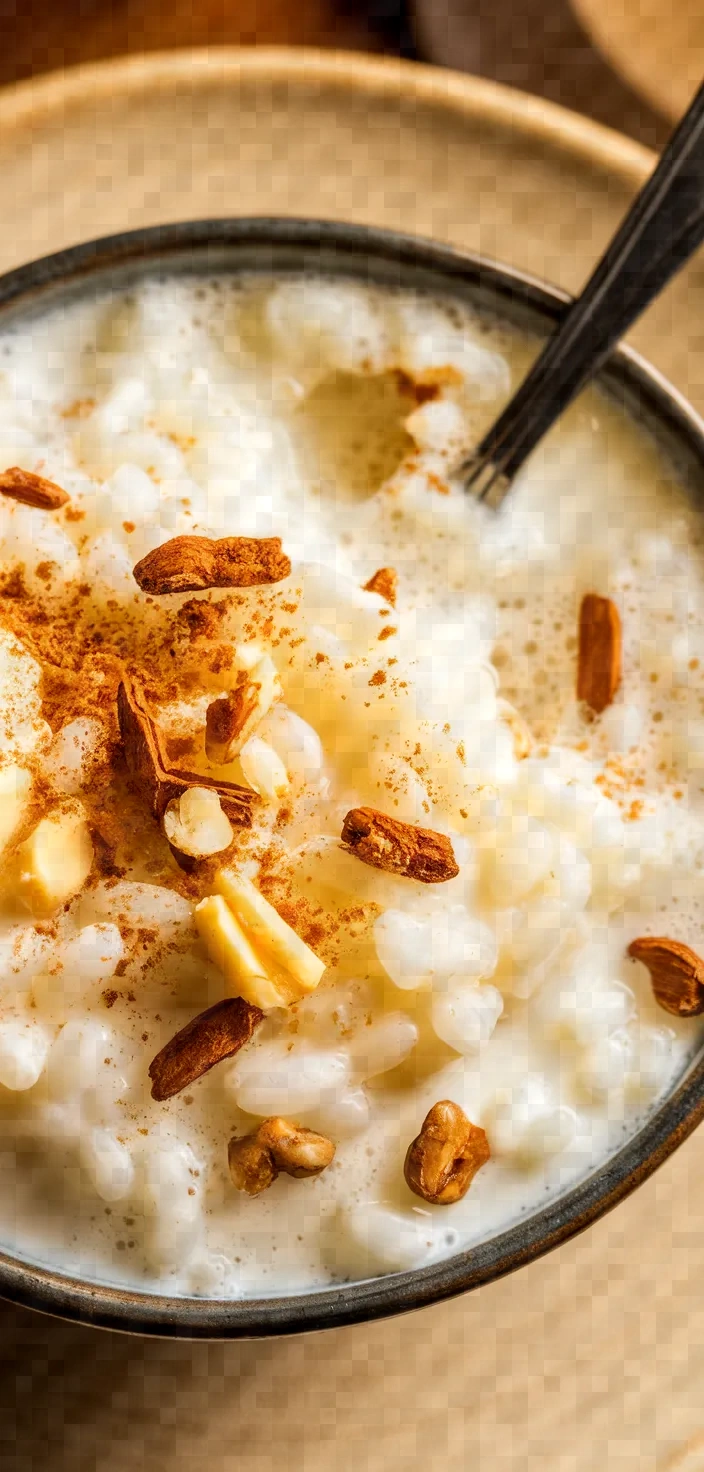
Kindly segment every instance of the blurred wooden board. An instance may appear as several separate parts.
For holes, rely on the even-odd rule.
[[[0,1428],[17,1472],[138,1472],[184,1472],[204,1464],[215,1472],[416,1472],[659,1472],[704,1469],[700,1346],[704,1340],[704,1179],[697,1136],[613,1215],[552,1256],[472,1296],[395,1321],[299,1340],[211,1346],[137,1340],[67,1325],[0,1304]],[[0,268],[107,230],[207,214],[278,213],[339,217],[400,227],[500,256],[573,289],[579,285],[653,160],[635,144],[534,99],[451,73],[332,53],[221,50],[118,62],[32,83],[0,94],[0,181],[7,227],[0,235]],[[696,263],[647,317],[635,339],[704,409],[704,276]]]

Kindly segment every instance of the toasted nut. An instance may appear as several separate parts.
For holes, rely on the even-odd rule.
[[[55,483],[36,474],[13,466],[0,474],[0,492],[5,496],[23,504],[39,509],[52,511],[62,508],[70,499],[69,495]]]
[[[119,686],[117,699],[118,717],[127,768],[140,790],[147,792],[154,815],[160,818],[171,800],[193,786],[212,789],[219,796],[222,808],[233,825],[239,827],[251,827],[253,805],[256,800],[251,791],[237,784],[169,768],[162,749],[159,730],[149,712],[144,695],[137,681],[125,678]]]
[[[368,582],[363,585],[365,591],[369,591],[377,594],[393,607],[396,602],[398,576],[396,570],[391,567],[382,567],[375,572]]]
[[[583,597],[580,610],[577,691],[578,700],[585,702],[595,714],[599,714],[610,705],[621,682],[621,622],[618,609],[611,599],[589,593]]]
[[[280,538],[263,538],[229,537],[217,540],[185,534],[171,539],[145,556],[133,569],[135,580],[143,591],[156,596],[219,587],[247,587],[277,582],[289,576],[291,567],[289,558],[282,552]]]
[[[291,995],[289,1000],[295,1000],[316,989],[325,969],[325,965],[265,898],[250,880],[228,868],[221,868],[215,876],[215,885],[256,949],[268,966],[270,974],[279,976],[280,982]]]
[[[233,828],[222,808],[218,793],[211,788],[193,786],[171,800],[164,813],[163,822],[165,834],[171,846],[180,853],[198,859],[225,851],[232,843],[234,836]]]
[[[177,1094],[220,1062],[238,1052],[250,1039],[263,1016],[260,1010],[238,997],[225,999],[195,1017],[166,1044],[151,1062],[148,1075],[152,1080],[152,1097],[160,1102]]]
[[[214,765],[228,764],[237,755],[275,702],[281,697],[282,689],[277,670],[271,658],[265,655],[257,661],[251,670],[241,670],[237,684],[229,693],[211,702],[206,713],[206,754]]]
[[[19,896],[32,914],[41,917],[49,916],[81,890],[90,872],[93,860],[93,848],[83,806],[76,802],[49,813],[20,847],[17,854]]]
[[[324,1136],[278,1117],[273,1117],[264,1121],[257,1130],[248,1136],[231,1138],[228,1149],[228,1161],[231,1178],[237,1189],[254,1196],[268,1188],[281,1172],[299,1179],[319,1175],[332,1161],[335,1154],[335,1145]]]
[[[31,774],[26,770],[12,764],[0,769],[0,854],[6,848],[20,824],[32,784]]]
[[[410,1145],[405,1158],[404,1173],[407,1184],[415,1194],[434,1204],[453,1204],[465,1195],[476,1173],[491,1157],[485,1130],[472,1124],[459,1106],[447,1099],[435,1104],[427,1114],[419,1134]]]
[[[681,1017],[691,1017],[704,1013],[704,962],[688,945],[663,937],[642,937],[634,940],[628,947],[628,954],[645,965],[649,970],[654,994],[657,1001],[668,1012]]]
[[[351,810],[345,817],[341,837],[343,846],[362,861],[372,866],[426,883],[440,883],[456,877],[459,873],[451,842],[445,835],[400,821],[371,808],[365,807]]]
[[[195,906],[195,922],[209,957],[222,972],[231,994],[265,1010],[288,1005],[294,998],[284,994],[269,973],[265,963],[255,950],[222,895],[210,895]]]

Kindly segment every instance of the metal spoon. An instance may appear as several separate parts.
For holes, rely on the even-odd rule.
[[[704,240],[704,88],[703,84],[585,287],[539,355],[522,384],[474,451],[458,470],[468,492],[495,508],[501,505],[519,468],[577,393],[598,370],[620,338]]]

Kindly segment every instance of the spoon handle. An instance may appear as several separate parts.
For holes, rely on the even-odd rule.
[[[522,384],[460,472],[471,493],[497,507],[520,466],[567,405],[604,362],[614,345],[704,240],[704,88],[703,84],[584,288],[542,350]]]

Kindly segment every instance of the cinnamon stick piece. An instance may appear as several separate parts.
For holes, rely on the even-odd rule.
[[[253,806],[257,799],[254,793],[231,782],[217,781],[205,775],[171,768],[167,765],[158,728],[150,713],[142,690],[137,681],[125,677],[119,685],[117,699],[118,717],[127,767],[132,777],[148,794],[154,816],[160,819],[171,800],[193,786],[211,788],[218,793],[224,811],[232,824],[238,827],[251,827]]]

